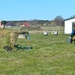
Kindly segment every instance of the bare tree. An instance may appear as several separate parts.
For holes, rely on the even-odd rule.
[[[54,20],[56,24],[56,25],[63,26],[64,22],[64,19],[60,16],[56,16],[56,18]]]

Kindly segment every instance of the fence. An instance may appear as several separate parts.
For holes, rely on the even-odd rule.
[[[58,33],[64,33],[64,27],[56,26],[52,27],[41,27],[41,29],[46,31],[50,31],[51,33],[55,31],[58,31]]]

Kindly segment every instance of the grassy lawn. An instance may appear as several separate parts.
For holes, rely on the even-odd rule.
[[[61,34],[57,35],[53,35],[49,34],[48,36],[44,36],[42,33],[34,34],[31,33],[30,35],[31,35],[30,45],[34,48],[30,50],[19,50],[15,52],[8,52],[3,49],[1,45],[0,52],[0,75],[75,75],[75,46],[72,44],[66,42],[66,39],[70,36],[68,35]],[[18,40],[18,42],[19,44],[24,45],[25,41],[24,38],[21,42],[21,40]],[[5,45],[4,43],[3,45]]]

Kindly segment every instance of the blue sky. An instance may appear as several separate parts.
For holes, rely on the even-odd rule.
[[[35,19],[44,20],[53,20],[56,16],[60,15],[61,16],[65,19],[71,17],[73,15],[75,15],[75,0],[0,0],[0,20],[31,20]]]

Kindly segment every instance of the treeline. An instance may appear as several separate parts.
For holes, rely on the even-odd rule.
[[[19,20],[15,21],[17,20],[13,21],[4,21],[6,20],[2,21],[2,25],[3,24],[7,26],[19,26],[24,23],[26,22],[30,24],[30,26],[49,26],[47,25],[54,26],[58,26],[56,25],[61,26],[65,25],[64,24],[64,20],[61,16],[57,16],[53,19],[55,20],[36,20],[38,19],[30,20]]]

